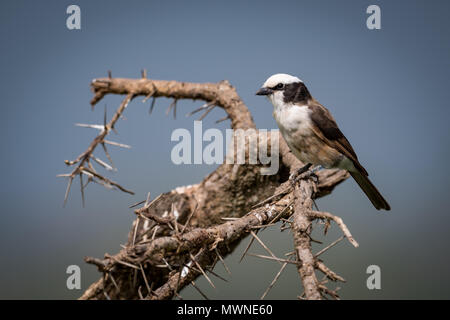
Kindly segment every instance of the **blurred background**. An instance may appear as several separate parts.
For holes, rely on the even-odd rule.
[[[393,211],[381,213],[375,210],[352,179],[344,182],[329,196],[318,201],[319,208],[342,217],[361,246],[356,249],[344,241],[322,256],[329,267],[347,279],[340,292],[343,299],[387,299],[450,298],[449,211],[449,105],[450,3],[446,1],[234,1],[2,1],[0,5],[1,140],[0,247],[0,299],[75,299],[100,276],[96,268],[83,262],[83,256],[102,257],[105,252],[115,254],[126,240],[134,215],[129,205],[145,198],[148,191],[156,195],[176,187],[200,182],[216,166],[200,165],[174,165],[169,158],[174,143],[169,140],[175,128],[193,129],[193,119],[182,115],[200,106],[202,102],[178,101],[178,119],[164,115],[171,100],[158,99],[153,114],[148,116],[149,104],[135,98],[116,127],[119,134],[110,139],[132,145],[131,150],[108,148],[119,171],[106,176],[137,192],[132,196],[91,184],[86,191],[86,207],[82,208],[78,180],[74,183],[66,208],[62,206],[67,181],[55,175],[69,172],[63,161],[75,159],[98,133],[94,130],[75,127],[74,123],[101,123],[105,104],[110,118],[123,97],[107,96],[92,113],[89,102],[92,97],[89,86],[93,78],[106,76],[109,69],[114,77],[140,77],[140,69],[147,68],[148,78],[200,82],[231,81],[249,108],[258,128],[276,128],[271,104],[254,94],[268,76],[281,72],[293,74],[304,80],[313,95],[331,111],[375,183],[391,204]],[[248,238],[226,260],[233,273],[228,283],[216,281],[217,290],[211,289],[203,278],[197,283],[210,298],[259,299],[278,271],[279,263],[248,257],[238,263]],[[290,265],[266,298],[277,299],[296,299],[301,292],[299,276]],[[275,227],[259,234],[273,251],[279,256],[293,249],[292,235]],[[66,268],[74,264],[81,266],[82,290],[68,290]],[[381,30],[368,30],[366,8],[373,3],[381,7]],[[66,9],[71,3],[81,7],[81,30],[68,30]],[[368,265],[378,265],[381,269],[381,290],[367,290]],[[225,130],[230,122],[214,124],[225,113],[216,108],[203,122],[203,128],[215,127]],[[328,244],[341,235],[334,225],[325,239],[318,228],[315,236]],[[186,299],[202,299],[194,289],[188,288],[180,293]],[[264,252],[255,243],[250,252]],[[219,265],[216,272],[227,275]]]

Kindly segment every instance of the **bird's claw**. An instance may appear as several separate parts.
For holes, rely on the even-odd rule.
[[[319,176],[315,173],[323,167],[319,166],[318,166],[310,170],[309,169],[311,165],[310,164],[301,168],[296,172],[292,174],[291,175],[289,179],[291,182],[292,186],[294,186],[301,180],[306,180],[310,179],[317,183],[319,182]]]
[[[317,183],[319,182],[319,179],[318,175],[312,170],[305,173],[296,179],[302,180],[301,179],[305,180],[310,179]]]

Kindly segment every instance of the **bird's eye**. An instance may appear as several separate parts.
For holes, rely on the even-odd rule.
[[[284,84],[283,83],[279,83],[273,88],[276,90],[280,90],[284,88]]]

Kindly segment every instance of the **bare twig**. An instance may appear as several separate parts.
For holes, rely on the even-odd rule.
[[[89,159],[93,159],[98,163],[108,169],[112,169],[113,168],[97,158],[93,156],[93,152],[100,143],[104,147],[105,152],[112,163],[109,155],[106,150],[105,143],[105,138],[114,127],[116,123],[129,103],[133,98],[135,94],[129,93],[124,99],[109,123],[106,123],[106,109],[105,107],[104,122],[103,126],[78,124],[76,125],[99,129],[100,133],[94,139],[89,146],[86,151],[79,155],[75,160],[71,161],[66,160],[65,163],[69,166],[77,164],[75,168],[70,174],[70,179],[64,200],[64,204],[66,203],[68,195],[73,178],[75,175],[88,172],[92,176],[94,176],[103,182],[105,186],[110,185],[114,186],[124,192],[134,194],[133,192],[126,189],[91,170],[84,167],[85,163],[89,163]]]
[[[349,230],[340,217],[333,215],[327,212],[310,211],[309,213],[312,217],[316,218],[323,219],[333,220],[341,229],[344,234],[348,240],[354,247],[358,247],[360,245],[354,239]]]

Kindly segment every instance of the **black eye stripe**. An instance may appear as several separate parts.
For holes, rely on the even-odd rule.
[[[284,84],[283,83],[279,83],[271,89],[276,90],[280,90],[284,88]]]

